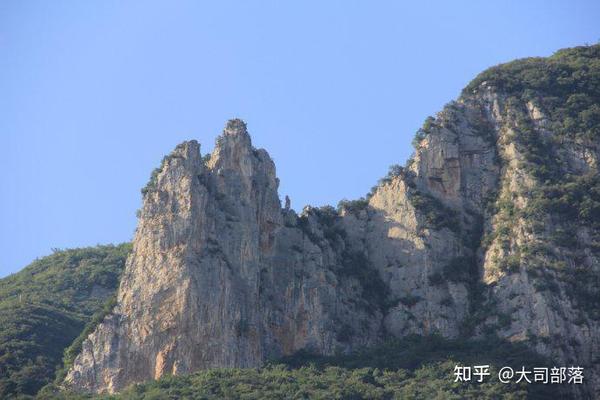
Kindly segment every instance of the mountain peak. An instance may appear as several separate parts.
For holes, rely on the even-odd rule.
[[[246,147],[252,147],[251,138],[247,130],[247,125],[243,120],[235,118],[228,120],[222,133],[222,135],[217,138],[217,147],[222,147],[222,145],[229,143],[239,145]]]
[[[234,135],[247,134],[247,127],[246,123],[242,120],[238,118],[234,118],[227,121],[224,131],[225,134]]]
[[[173,151],[172,150],[171,156],[180,156],[186,158],[192,158],[198,155],[200,147],[199,143],[195,140],[188,140],[190,141],[185,141],[177,145]]]

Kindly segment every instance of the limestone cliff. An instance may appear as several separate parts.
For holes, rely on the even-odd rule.
[[[335,249],[319,240],[323,238],[322,227],[310,216],[298,219],[292,210],[282,210],[277,193],[278,182],[273,162],[265,151],[254,149],[244,123],[233,119],[228,124],[209,159],[201,159],[198,142],[184,142],[165,158],[146,189],[131,256],[128,260],[121,283],[116,308],[84,343],[82,351],[66,380],[69,385],[82,390],[114,392],[131,383],[159,377],[165,374],[180,374],[203,368],[222,366],[259,366],[264,360],[304,349],[330,354],[336,351],[375,343],[380,336],[381,313],[365,300],[360,300],[360,282],[350,276],[337,276],[333,271],[340,261]]]
[[[146,189],[132,254],[128,260],[115,309],[87,339],[64,384],[78,390],[114,393],[130,383],[217,366],[257,367],[267,360],[304,349],[324,354],[347,351],[379,342],[390,336],[437,333],[449,337],[495,334],[513,341],[524,341],[562,365],[580,364],[590,369],[588,385],[578,393],[600,395],[599,366],[600,192],[598,161],[600,146],[600,86],[592,65],[600,65],[600,45],[560,52],[552,58],[525,60],[487,71],[468,86],[458,100],[447,105],[435,118],[428,119],[417,135],[415,155],[404,168],[395,167],[365,199],[342,203],[339,209],[307,207],[299,216],[288,207],[280,208],[274,164],[265,151],[254,149],[244,123],[233,119],[227,125],[212,154],[201,158],[197,141],[184,142],[165,158]]]

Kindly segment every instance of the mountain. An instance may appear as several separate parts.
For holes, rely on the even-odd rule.
[[[99,320],[103,307],[115,293],[126,258],[132,248],[128,243],[119,245],[56,251],[51,255],[35,261],[21,271],[0,280],[0,398],[22,395],[34,395],[40,388],[54,379],[56,367],[62,365],[64,350],[72,344],[90,322]],[[70,353],[79,353],[75,345]],[[79,338],[80,343],[86,336]]]
[[[600,122],[600,45],[562,51],[547,59],[527,59],[490,69],[471,82],[460,98],[427,122],[417,134],[415,155],[405,168],[396,168],[363,200],[341,204],[340,210],[306,208],[300,215],[280,205],[274,164],[265,150],[255,150],[242,120],[229,121],[212,154],[202,158],[196,141],[183,142],[163,162],[144,191],[144,201],[130,259],[121,282],[116,308],[88,338],[65,381],[66,386],[92,392],[115,392],[133,383],[215,367],[256,367],[271,359],[306,350],[327,356],[380,343],[385,337],[437,334],[450,338],[494,332],[511,341],[529,341],[534,349],[564,365],[578,363],[597,371],[598,321],[600,190],[597,166]],[[597,389],[596,373],[590,372],[588,382]]]
[[[513,351],[527,367],[584,367],[585,385],[550,385],[552,390],[564,397],[591,398],[600,396],[600,329],[600,176],[597,171],[600,145],[600,45],[562,50],[550,57],[518,60],[486,70],[465,88],[460,97],[427,121],[414,137],[415,153],[405,167],[395,166],[363,199],[340,202],[339,207],[306,208],[299,214],[280,202],[274,164],[265,150],[254,148],[243,120],[229,120],[212,153],[202,156],[197,141],[185,141],[163,160],[145,188],[133,248],[122,274],[115,304],[97,325],[88,326],[77,357],[66,365],[66,376],[58,375],[59,386],[67,392],[145,394],[156,397],[191,386],[214,397],[242,397],[242,392],[259,399],[258,387],[272,387],[273,380],[314,382],[315,386],[294,386],[294,390],[314,390],[338,376],[357,397],[368,397],[353,378],[382,390],[382,397],[402,391],[373,371],[356,372],[361,363],[368,367],[396,370],[393,382],[404,376],[408,396],[534,397],[535,386],[520,388],[490,384],[489,392],[475,394],[473,386],[452,385],[452,360],[478,361],[464,349],[457,351],[457,343],[475,343],[497,368],[503,359],[489,355],[499,348]],[[409,365],[369,362],[368,350],[378,354],[389,342],[405,348],[415,342],[401,342],[414,335],[438,338],[447,357],[427,358]],[[312,371],[269,367],[247,370],[306,353],[326,367]],[[440,392],[423,392],[426,378],[450,381]],[[541,357],[523,356],[519,346],[524,346]],[[126,388],[157,378],[157,382]]]

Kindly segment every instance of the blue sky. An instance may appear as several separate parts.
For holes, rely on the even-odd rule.
[[[130,240],[141,200],[140,190],[164,155],[181,141],[194,138],[201,142],[202,153],[210,151],[227,118],[245,118],[255,146],[266,148],[277,163],[281,197],[288,194],[295,210],[310,205],[336,204],[340,199],[361,197],[395,163],[404,163],[411,153],[410,140],[423,121],[455,97],[477,73],[490,66],[524,56],[546,56],[562,48],[600,40],[600,1],[499,1],[495,2],[359,1],[221,1],[211,2],[189,1],[8,1],[0,2],[0,239],[0,277],[15,271],[54,249]]]

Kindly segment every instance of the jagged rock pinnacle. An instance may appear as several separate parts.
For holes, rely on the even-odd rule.
[[[217,146],[221,145],[225,143],[240,143],[247,146],[252,146],[250,135],[248,133],[246,124],[243,120],[239,119],[232,119],[227,122],[222,134],[217,140]]]
[[[223,132],[226,134],[232,135],[247,134],[247,126],[245,122],[243,120],[235,118],[236,119],[229,119]]]

